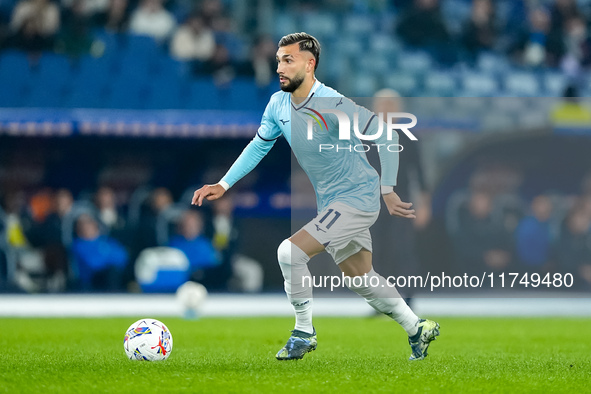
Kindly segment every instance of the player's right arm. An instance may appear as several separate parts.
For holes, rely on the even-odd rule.
[[[261,125],[256,134],[221,180],[217,184],[211,185],[206,185],[194,192],[192,204],[201,206],[204,199],[211,200],[215,200],[223,196],[224,193],[237,182],[253,170],[272,147],[281,134],[281,130],[277,124],[273,116],[274,106],[273,100],[271,100],[266,108],[262,118]]]

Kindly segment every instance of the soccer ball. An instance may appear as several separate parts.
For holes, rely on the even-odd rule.
[[[159,361],[166,360],[169,356],[171,352],[173,344],[172,335],[166,326],[160,321],[153,319],[141,319],[132,324],[126,332],[124,339],[124,349],[127,356],[130,360],[149,361]]]
[[[203,305],[208,295],[207,289],[201,284],[196,282],[189,281],[178,287],[176,294],[177,301],[183,306],[187,317],[196,317]]]

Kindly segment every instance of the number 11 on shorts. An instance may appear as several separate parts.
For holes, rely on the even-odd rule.
[[[330,228],[336,221],[341,215],[341,213],[331,208],[332,209],[328,209],[327,213],[319,220],[319,223],[323,223],[334,211],[334,216],[330,222],[326,225],[326,229],[330,229]]]

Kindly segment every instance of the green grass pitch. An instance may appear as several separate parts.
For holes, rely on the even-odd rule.
[[[168,361],[156,363],[129,361],[123,351],[124,332],[136,317],[106,319],[2,319],[0,366],[0,392],[90,393],[95,392],[147,393],[170,392],[246,392],[261,393],[310,392],[455,392],[590,392],[591,372],[591,319],[493,318],[440,318],[441,336],[429,348],[430,355],[424,361],[408,362],[410,351],[403,330],[390,320],[379,318],[315,318],[319,348],[299,361],[276,361],[274,355],[286,340],[293,323],[292,318],[209,318],[193,321],[171,318],[162,318],[173,334],[174,348]]]

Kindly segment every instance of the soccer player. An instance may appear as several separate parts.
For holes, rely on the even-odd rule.
[[[320,55],[320,43],[312,36],[305,33],[292,33],[281,38],[276,56],[278,64],[277,69],[281,90],[272,96],[265,110],[258,132],[218,184],[204,186],[194,192],[192,203],[201,207],[204,199],[213,200],[220,198],[226,191],[247,174],[259,163],[282,134],[288,141],[299,163],[310,179],[316,193],[318,216],[289,238],[283,241],[278,248],[278,260],[284,279],[285,290],[295,312],[295,327],[287,343],[276,355],[277,360],[299,359],[317,348],[317,337],[312,321],[312,289],[304,286],[304,278],[311,277],[307,264],[312,257],[324,251],[329,253],[347,278],[346,284],[353,291],[363,297],[373,308],[397,321],[408,334],[412,353],[409,360],[421,360],[426,356],[429,345],[439,334],[439,326],[435,321],[421,319],[415,315],[396,290],[385,278],[374,271],[372,265],[372,247],[369,229],[377,219],[380,208],[380,192],[390,214],[409,219],[415,218],[411,203],[404,203],[394,191],[398,167],[398,154],[385,149],[379,149],[382,179],[368,162],[365,154],[347,150],[343,143],[350,142],[350,146],[361,146],[360,140],[354,133],[350,141],[339,140],[337,116],[325,115],[321,122],[316,118],[319,127],[310,139],[308,118],[318,113],[318,109],[330,107],[351,114],[357,111],[359,128],[365,135],[372,135],[368,130],[379,130],[379,118],[314,78]],[[372,142],[378,143],[397,142],[397,133],[393,132],[396,141],[386,141],[386,132]],[[338,146],[344,149],[319,149],[319,141],[325,147]],[[315,109],[314,100],[319,100]]]

